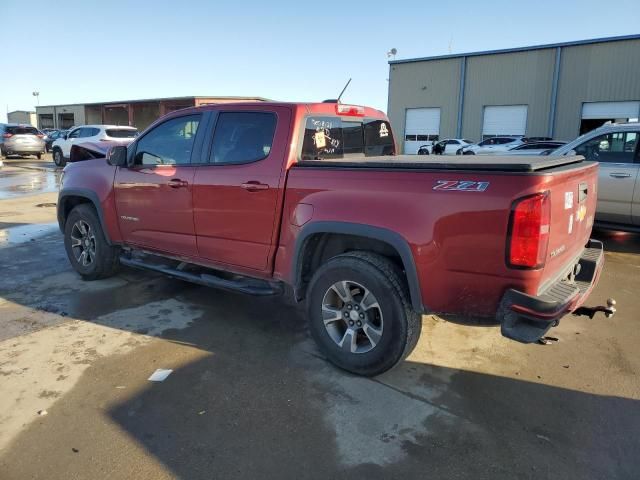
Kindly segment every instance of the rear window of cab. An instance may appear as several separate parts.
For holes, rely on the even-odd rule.
[[[315,160],[353,158],[389,155],[395,155],[395,145],[389,122],[384,120],[372,119],[346,119],[336,116],[313,116],[306,119],[301,160]]]

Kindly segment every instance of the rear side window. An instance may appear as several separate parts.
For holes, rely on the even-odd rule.
[[[126,129],[106,129],[106,135],[113,138],[135,138],[138,134],[138,130]]]
[[[389,123],[383,120],[366,119],[359,121],[347,121],[340,118],[341,117],[309,117],[306,122],[301,156],[301,160],[318,160],[391,155],[395,155],[395,146]]]
[[[270,153],[276,128],[277,118],[275,114],[266,112],[223,112],[219,114],[215,129],[212,147],[209,158],[209,163],[220,164],[237,164],[254,162],[266,158]]]
[[[37,135],[40,133],[37,129],[33,127],[11,126],[6,126],[6,133],[14,135]]]

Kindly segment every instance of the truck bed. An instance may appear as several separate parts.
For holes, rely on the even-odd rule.
[[[400,155],[396,156],[379,156],[352,158],[305,161],[298,162],[295,166],[302,167],[363,168],[376,169],[444,170],[506,172],[521,173],[537,172],[559,167],[585,162],[584,157],[580,156],[518,156],[498,155],[494,156],[486,155],[467,155],[445,156],[426,155],[422,156],[414,155]]]

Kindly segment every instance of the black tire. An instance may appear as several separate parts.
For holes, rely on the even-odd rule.
[[[41,160],[42,156],[42,153],[38,153],[37,155],[36,153],[36,158],[39,160]]]
[[[65,249],[70,262],[74,269],[81,275],[84,280],[96,280],[111,277],[116,273],[119,267],[120,248],[109,245],[106,240],[99,220],[95,210],[91,204],[80,204],[71,211],[66,220],[64,231],[64,239]],[[78,257],[78,247],[73,247],[73,237],[79,238],[80,229],[76,226],[80,221],[90,228],[86,231],[91,232],[93,239],[87,244],[93,246],[93,257],[89,263],[85,265]]]
[[[57,147],[53,147],[53,160],[56,166],[60,167],[64,167],[66,164],[66,160],[63,154],[61,149]]]
[[[465,151],[464,150],[463,155],[474,155],[476,154],[472,151]]]
[[[421,329],[421,315],[414,311],[409,300],[408,289],[401,270],[386,258],[379,255],[366,252],[350,252],[332,258],[315,272],[308,289],[307,300],[307,311],[311,333],[321,352],[334,364],[340,368],[359,375],[370,376],[378,375],[392,368],[409,355],[418,341]],[[324,301],[332,286],[341,281],[346,281],[358,284],[374,295],[379,307],[382,329],[377,342],[370,350],[359,353],[345,350],[338,345],[325,326],[323,315]],[[349,328],[346,320],[340,317],[345,329]],[[358,338],[364,338],[364,331],[360,330]]]

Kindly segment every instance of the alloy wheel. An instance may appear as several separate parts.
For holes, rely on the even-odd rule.
[[[73,226],[71,233],[71,248],[75,258],[78,263],[86,267],[90,265],[95,261],[96,249],[96,242],[94,234],[89,224],[83,220],[78,220]]]
[[[330,286],[323,297],[322,306],[322,316],[327,333],[337,346],[346,352],[359,354],[371,351],[380,341],[383,331],[383,315],[379,304],[373,293],[360,284],[352,281],[347,280],[337,282]]]

